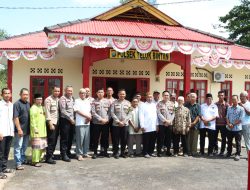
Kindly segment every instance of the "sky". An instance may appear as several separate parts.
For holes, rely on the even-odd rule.
[[[42,30],[45,26],[49,26],[79,19],[90,18],[108,10],[110,8],[87,8],[85,9],[63,9],[41,10],[22,10],[0,9],[0,28],[5,30],[10,35],[16,35],[31,32]],[[160,4],[165,3],[174,3],[176,4],[171,4],[159,5],[158,8],[166,14],[185,26],[194,28],[225,37],[228,37],[228,33],[219,29],[214,29],[214,26],[220,24],[218,17],[226,15],[235,5],[240,5],[240,0],[216,0],[188,3],[175,3],[181,1],[189,1],[187,0],[159,0],[156,2]],[[46,7],[69,6],[98,6],[113,7],[119,5],[119,0],[31,0],[0,0],[0,7]]]

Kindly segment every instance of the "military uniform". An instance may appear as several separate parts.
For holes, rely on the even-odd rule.
[[[55,97],[51,96],[47,97],[44,102],[45,112],[46,119],[47,135],[48,146],[46,150],[46,160],[52,159],[55,149],[57,141],[59,134],[58,122],[59,120],[59,98]],[[49,124],[50,121],[53,125],[55,130],[51,130]]]
[[[172,138],[172,124],[174,117],[174,103],[170,101],[164,102],[165,101],[160,101],[157,105],[157,113],[159,124],[159,128],[157,138],[157,153],[158,155],[162,154],[162,149],[164,142],[165,137],[166,139],[167,154],[170,155],[171,142]],[[168,124],[164,123],[167,119],[170,123]]]
[[[115,100],[111,106],[111,115],[113,119],[113,133],[114,137],[113,148],[114,154],[116,157],[117,159],[117,155],[119,150],[119,141],[121,144],[121,156],[124,156],[124,153],[127,140],[128,126],[128,122],[131,116],[131,110],[130,106],[131,106],[130,102],[126,100]],[[123,127],[119,127],[119,122],[124,122],[124,126]]]
[[[102,100],[97,99],[92,102],[91,113],[92,113],[93,131],[93,144],[94,154],[97,154],[98,143],[99,141],[100,135],[101,133],[101,146],[104,150],[104,154],[107,155],[107,150],[109,146],[109,121],[111,116],[110,113],[110,105],[111,105],[109,100],[105,98],[101,99]],[[104,124],[100,121],[103,119],[107,120],[108,121]]]
[[[71,122],[74,121],[74,111],[73,107],[74,105],[74,101],[73,97],[69,97],[63,96],[59,99],[60,117],[60,138],[61,136],[60,145],[60,149],[61,155],[64,157],[66,155],[70,156],[70,151],[71,149],[74,132],[74,127]]]

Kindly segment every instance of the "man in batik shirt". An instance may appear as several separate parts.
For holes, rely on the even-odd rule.
[[[190,113],[189,109],[183,106],[184,102],[184,97],[180,96],[179,98],[178,96],[178,106],[175,110],[175,117],[173,123],[173,136],[174,152],[174,156],[177,156],[179,152],[179,146],[180,138],[182,143],[183,149],[183,156],[187,156],[187,136],[189,129],[191,125],[191,120]]]

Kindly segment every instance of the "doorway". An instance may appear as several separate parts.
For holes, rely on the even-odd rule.
[[[105,91],[107,87],[112,87],[114,91],[114,97],[117,98],[118,98],[117,94],[119,89],[123,88],[124,89],[126,90],[126,95],[127,93],[126,99],[130,101],[132,99],[136,92],[141,92],[142,96],[142,100],[145,100],[145,95],[149,90],[149,82],[150,82],[149,78],[141,78],[137,79],[131,78],[116,78],[108,77],[110,78],[102,77],[93,77],[92,84],[92,94],[94,98],[97,90],[101,88],[105,89]]]
[[[126,99],[131,100],[137,91],[136,90],[136,79],[121,79],[113,78],[109,78],[107,79],[106,80],[106,87],[112,87],[114,91],[114,97],[117,98],[118,98],[118,90],[121,89],[125,89],[126,91]]]

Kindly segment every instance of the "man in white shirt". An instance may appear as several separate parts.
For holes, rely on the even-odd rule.
[[[89,148],[90,132],[90,120],[92,119],[91,114],[91,104],[89,100],[87,99],[86,98],[86,90],[82,88],[79,92],[79,98],[75,100],[74,108],[74,112],[76,113],[76,152],[77,158],[79,161],[83,160],[83,157],[87,157],[86,158],[90,157],[87,153]]]
[[[142,97],[140,92],[137,92],[135,95],[135,96],[138,100],[138,107],[142,106],[144,103],[145,102],[141,101]]]
[[[144,106],[139,107],[139,121],[141,129],[143,133],[143,153],[145,158],[156,157],[156,156],[154,153],[155,144],[156,140],[156,127],[158,124],[158,120],[157,116],[156,107],[154,103],[152,102],[153,98],[152,94],[148,93],[146,95],[146,102],[142,105]]]
[[[94,142],[93,143],[94,139],[93,124],[91,120],[90,125],[90,142],[89,149],[92,150],[93,150]],[[92,103],[94,100],[95,99],[91,96],[91,92],[89,87],[87,87],[85,88],[86,92],[86,99],[90,101],[91,103],[92,105]]]
[[[211,101],[213,100],[212,95],[213,94],[209,93],[207,94],[206,95],[206,101],[205,103],[201,105],[201,114],[200,133],[200,153],[203,157],[204,153],[205,143],[206,134],[208,133],[209,144],[208,149],[208,156],[212,156],[212,154],[214,147],[214,141],[216,129],[216,118],[219,117],[218,112],[218,107]]]
[[[10,102],[11,94],[10,90],[7,88],[3,88],[2,91],[2,95],[3,99],[0,103],[0,179],[6,179],[7,177],[8,176],[4,173],[11,173],[14,171],[10,169],[7,169],[7,165],[9,153],[12,141],[14,134],[13,112],[13,104]]]
[[[244,111],[244,115],[242,121],[242,132],[244,139],[247,152],[247,156],[248,156],[248,152],[250,149],[250,102],[247,100],[248,94],[246,91],[244,91],[240,93],[240,98],[241,102],[238,104],[243,107]]]
[[[135,96],[132,100],[131,104],[132,104],[131,118],[129,121],[129,127],[128,144],[128,151],[129,157],[133,158],[134,156],[134,154],[133,145],[136,144],[136,156],[138,156],[140,155],[142,150],[141,151],[142,139],[142,133],[141,129],[139,125],[139,113],[138,102],[139,102],[137,98]]]

